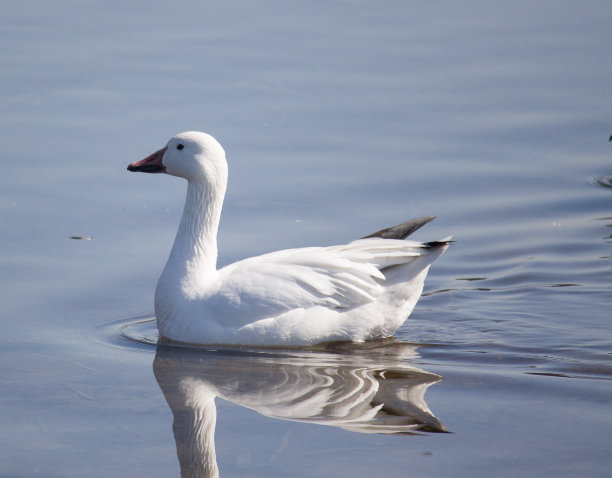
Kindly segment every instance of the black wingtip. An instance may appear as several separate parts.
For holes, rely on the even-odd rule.
[[[447,240],[443,241],[433,241],[427,242],[422,244],[422,247],[428,248],[432,248],[448,246],[450,244],[455,242],[457,241],[450,240]]]
[[[420,228],[433,220],[437,216],[435,216],[416,218],[405,222],[395,226],[383,229],[363,237],[360,239],[373,238],[377,237],[385,239],[398,239],[403,240]]]

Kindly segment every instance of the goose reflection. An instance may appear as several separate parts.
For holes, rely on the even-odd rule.
[[[333,426],[360,433],[410,434],[421,432],[446,432],[445,426],[430,411],[424,399],[425,392],[429,386],[441,380],[439,376],[408,365],[408,360],[417,356],[415,346],[392,342],[384,345],[362,345],[356,351],[353,343],[349,351],[338,345],[332,349],[299,351],[256,351],[240,349],[190,349],[159,344],[153,366],[156,379],[174,416],[173,428],[182,477],[218,477],[214,439],[216,420],[215,397],[220,397],[237,405],[252,409],[268,417]]]

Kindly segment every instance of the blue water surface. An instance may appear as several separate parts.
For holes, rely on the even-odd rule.
[[[183,476],[237,476],[609,477],[612,431],[612,143],[612,64],[609,60],[612,20],[610,2],[378,2],[354,0],[326,2],[133,2],[58,1],[5,2],[1,15],[0,133],[2,166],[0,180],[2,333],[0,337],[0,477],[36,477]],[[437,215],[415,238],[430,241],[452,235],[456,242],[431,268],[422,299],[394,339],[359,345],[327,345],[305,350],[193,349],[158,345],[153,319],[152,293],[171,246],[182,208],[186,184],[174,177],[128,174],[126,166],[161,147],[174,133],[195,129],[211,133],[226,147],[231,176],[220,229],[220,265],[281,248],[342,243],[413,217]]]

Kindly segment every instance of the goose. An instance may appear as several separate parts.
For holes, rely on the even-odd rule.
[[[161,339],[173,342],[208,345],[215,344],[257,346],[304,346],[333,341],[363,341],[391,336],[407,319],[421,295],[425,278],[432,262],[447,249],[451,238],[424,243],[403,239],[434,218],[428,217],[415,219],[368,235],[343,245],[287,249],[245,259],[217,269],[217,233],[227,184],[228,168],[224,150],[217,140],[204,132],[188,131],[172,137],[163,148],[128,166],[129,171],[167,174],[187,179],[187,193],[183,213],[169,257],[156,286],[154,302],[156,321]]]

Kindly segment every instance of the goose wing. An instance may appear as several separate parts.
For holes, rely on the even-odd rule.
[[[240,308],[246,316],[243,320],[253,321],[262,318],[275,316],[292,309],[319,306],[338,309],[353,308],[373,301],[383,293],[385,284],[385,269],[412,262],[428,252],[430,245],[412,241],[385,239],[376,237],[357,240],[345,245],[284,250],[247,259],[230,265],[220,270],[213,297],[208,298],[213,301],[223,301],[225,312],[229,303],[237,312]]]

